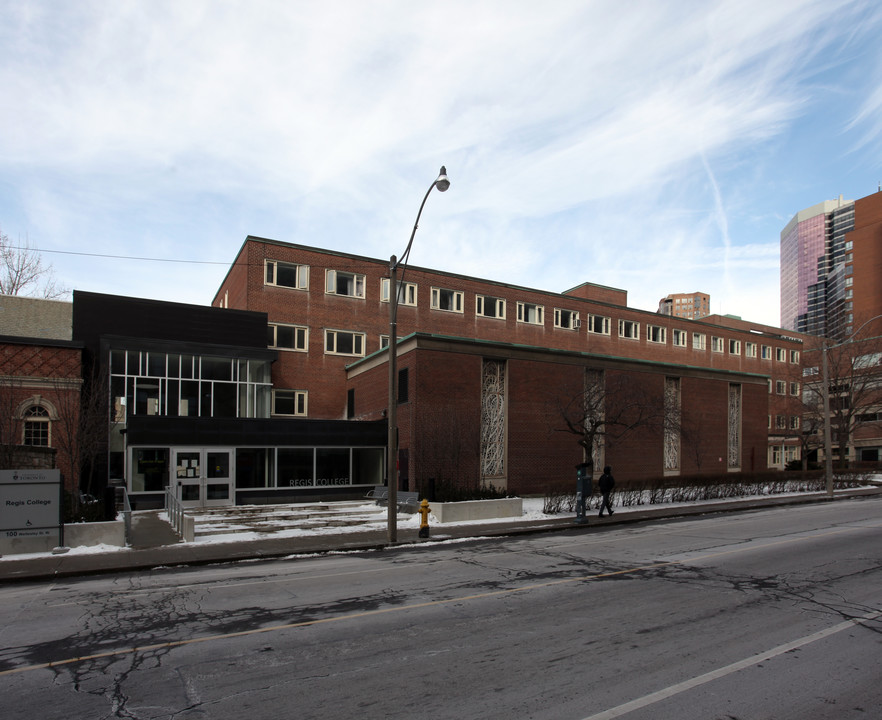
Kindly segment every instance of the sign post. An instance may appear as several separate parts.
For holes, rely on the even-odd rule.
[[[21,469],[17,470],[0,470],[0,552],[41,552],[63,544],[62,495],[60,471],[56,469]]]

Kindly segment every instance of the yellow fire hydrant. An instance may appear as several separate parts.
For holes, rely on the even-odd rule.
[[[429,527],[428,518],[430,511],[430,507],[427,499],[423,499],[418,510],[421,516],[421,522],[418,536],[421,538],[429,538]]]

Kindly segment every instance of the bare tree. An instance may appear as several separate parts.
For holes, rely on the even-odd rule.
[[[851,341],[830,347],[826,350],[827,360],[831,439],[834,448],[839,448],[839,467],[846,467],[848,450],[861,427],[871,423],[878,425],[882,403],[882,337],[873,337]],[[818,366],[816,374],[810,375],[812,382],[805,382],[807,418],[803,421],[809,424],[806,429],[814,429],[817,437],[816,443],[821,444],[824,425],[822,355],[823,351],[820,347],[816,349]]]
[[[32,295],[48,299],[57,299],[66,295],[68,290],[56,284],[52,266],[43,264],[41,254],[26,241],[13,246],[7,235],[0,233],[0,294],[9,295]]]
[[[17,450],[21,443],[22,421],[17,411],[20,397],[21,380],[11,376],[0,376],[0,468],[9,469],[15,467],[15,460],[17,456]]]
[[[661,393],[648,387],[645,378],[639,376],[609,373],[588,368],[585,373],[584,388],[567,399],[559,408],[559,415],[564,425],[560,430],[573,434],[584,451],[589,464],[595,468],[602,447],[610,447],[616,442],[639,430],[661,434],[674,422],[679,430],[679,409],[672,411],[668,409]]]

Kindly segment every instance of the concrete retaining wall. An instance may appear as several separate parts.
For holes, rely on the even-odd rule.
[[[431,510],[438,523],[445,523],[513,517],[520,517],[523,513],[523,502],[521,498],[507,498],[503,499],[456,502],[452,503],[440,503],[434,502],[430,504]]]
[[[125,525],[123,520],[116,521],[66,524],[64,532],[65,545],[69,547],[90,546],[103,544],[121,547],[125,546]]]

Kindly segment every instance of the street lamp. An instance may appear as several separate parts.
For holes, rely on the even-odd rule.
[[[832,499],[834,493],[833,482],[831,436],[829,378],[827,353],[829,349],[835,348],[850,343],[860,331],[870,323],[882,317],[882,313],[871,318],[865,322],[845,340],[830,346],[823,340],[822,345],[822,389],[824,424],[825,479],[826,494]],[[840,443],[840,456],[842,452],[841,441]]]
[[[441,166],[439,175],[430,186],[422,200],[408,244],[399,261],[394,254],[390,259],[389,311],[390,315],[389,352],[389,392],[387,418],[388,422],[387,463],[387,534],[389,543],[397,542],[398,437],[397,416],[398,391],[397,378],[397,315],[399,296],[399,290],[397,280],[397,271],[400,264],[403,268],[402,279],[423,208],[431,191],[435,188],[444,193],[450,186],[445,167]]]

